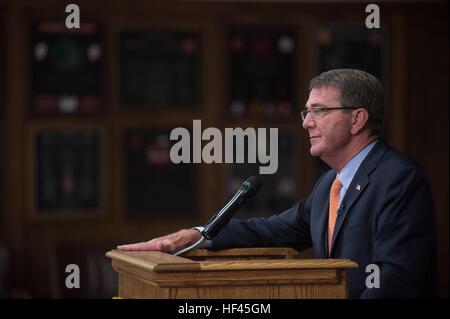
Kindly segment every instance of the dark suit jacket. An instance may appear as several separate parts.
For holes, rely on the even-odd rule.
[[[233,247],[260,247],[277,246],[292,247],[302,250],[313,246],[316,258],[324,258],[349,259],[358,263],[359,267],[348,270],[349,298],[416,298],[437,296],[437,277],[434,222],[434,207],[429,184],[424,173],[413,160],[388,146],[380,139],[361,164],[354,177],[342,201],[338,214],[332,241],[331,253],[328,257],[327,234],[329,192],[336,175],[335,170],[330,170],[321,176],[309,197],[303,200],[281,214],[265,218],[252,218],[247,221],[232,219],[212,241],[213,249]],[[373,272],[365,269],[368,264],[377,264],[380,270],[380,288],[366,288],[366,278]]]

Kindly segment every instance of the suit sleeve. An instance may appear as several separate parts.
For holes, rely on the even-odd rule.
[[[385,172],[395,177],[385,190],[386,194],[376,221],[376,228],[374,236],[374,264],[378,265],[380,270],[379,283],[379,288],[367,288],[363,293],[361,298],[418,298],[426,289],[425,284],[428,280],[430,265],[433,265],[434,251],[434,208],[429,184],[423,172],[417,168],[409,168],[396,172]]]
[[[311,201],[312,196],[310,196],[279,215],[274,215],[267,218],[251,218],[247,220],[231,219],[229,222],[212,241],[212,249],[234,248],[253,247],[291,247],[300,251],[308,248],[312,246],[310,227]]]

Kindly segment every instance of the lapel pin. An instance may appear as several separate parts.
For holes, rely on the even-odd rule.
[[[361,187],[359,183],[356,187],[356,190],[360,191]]]

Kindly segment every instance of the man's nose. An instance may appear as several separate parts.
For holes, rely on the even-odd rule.
[[[312,113],[308,112],[305,118],[302,123],[303,128],[306,129],[313,127],[315,124],[314,120],[312,119],[311,114]]]

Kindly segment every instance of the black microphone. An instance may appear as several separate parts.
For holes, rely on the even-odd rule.
[[[230,219],[234,214],[244,203],[247,199],[253,197],[262,188],[262,184],[256,176],[251,176],[242,184],[240,188],[237,192],[227,204],[217,213],[212,217],[206,225],[202,233],[207,239],[210,239],[216,235],[219,231]]]

